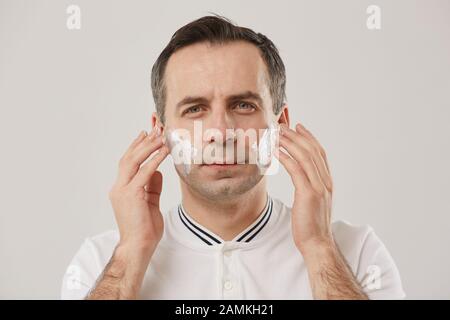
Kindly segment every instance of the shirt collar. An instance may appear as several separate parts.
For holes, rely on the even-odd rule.
[[[205,245],[212,246],[221,244],[226,242],[217,235],[192,219],[183,206],[180,204],[177,209],[177,217],[186,234],[193,238],[197,241]],[[247,243],[251,241],[260,234],[262,230],[266,227],[272,215],[273,207],[273,201],[271,197],[267,195],[266,205],[256,220],[244,230],[234,238],[231,242],[245,242]]]

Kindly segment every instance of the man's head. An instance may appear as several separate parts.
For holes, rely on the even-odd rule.
[[[267,128],[271,122],[288,122],[288,114],[285,105],[285,67],[274,44],[266,37],[247,28],[236,26],[224,18],[217,16],[206,16],[190,23],[176,31],[169,43],[159,56],[152,70],[152,90],[157,112],[152,121],[164,128],[186,129],[194,135],[194,121],[201,121],[203,131],[213,129],[225,136],[228,129],[257,130]],[[221,199],[245,193],[256,185],[262,178],[255,164],[246,164],[226,166],[210,165],[192,165],[189,175],[176,168],[183,181],[193,190],[210,199]],[[203,135],[203,145],[218,143],[217,135]],[[249,145],[245,143],[245,148],[250,149]],[[225,139],[218,142],[225,144]]]

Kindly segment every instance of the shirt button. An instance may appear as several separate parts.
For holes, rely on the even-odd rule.
[[[224,282],[224,286],[225,290],[231,290],[233,287],[233,285],[231,281],[228,280]]]
[[[224,254],[224,256],[229,257],[231,256],[231,251],[225,251]]]

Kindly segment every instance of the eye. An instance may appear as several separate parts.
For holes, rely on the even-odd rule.
[[[235,108],[239,110],[237,111],[251,112],[257,108],[253,105],[249,103],[242,101],[238,103]]]
[[[184,114],[188,114],[197,113],[201,111],[202,110],[201,106],[197,105],[195,106],[193,106],[186,109],[183,113]]]

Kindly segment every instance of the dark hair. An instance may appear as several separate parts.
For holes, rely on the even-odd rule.
[[[262,58],[267,66],[268,80],[269,88],[273,102],[273,110],[275,114],[279,113],[286,100],[285,87],[286,83],[285,66],[274,43],[261,33],[256,33],[251,29],[235,25],[227,18],[217,15],[212,15],[200,18],[182,27],[175,32],[167,45],[161,53],[152,68],[151,81],[152,92],[158,115],[162,123],[166,122],[164,114],[166,97],[166,90],[164,82],[164,74],[167,63],[171,55],[181,48],[197,43],[204,42],[208,42],[212,44],[224,44],[228,42],[241,40],[254,44],[260,51]]]

